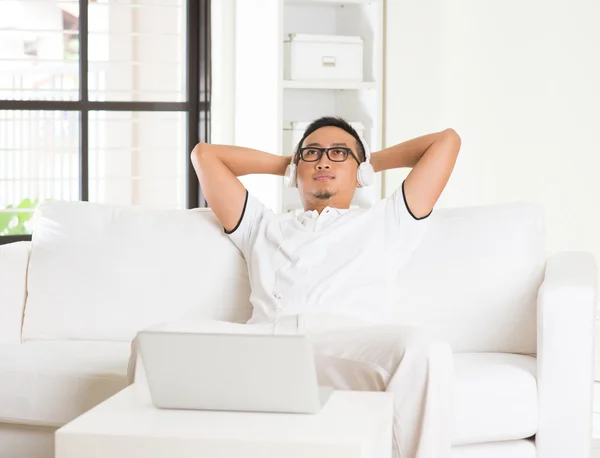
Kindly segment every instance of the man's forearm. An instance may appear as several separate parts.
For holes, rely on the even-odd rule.
[[[208,159],[217,159],[223,162],[235,176],[240,176],[252,174],[269,174],[283,176],[287,166],[291,160],[291,156],[280,156],[245,147],[199,143],[194,149],[192,153],[192,159],[198,161]]]
[[[407,167],[413,168],[429,148],[437,141],[441,141],[452,132],[451,128],[447,130],[418,137],[401,143],[372,154],[371,164],[376,172],[391,169]]]

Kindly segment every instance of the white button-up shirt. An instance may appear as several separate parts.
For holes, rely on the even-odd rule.
[[[404,197],[402,185],[392,196],[367,209],[339,209],[327,207],[320,214],[313,210],[296,215],[292,213],[275,214],[255,198],[247,194],[244,210],[238,226],[229,233],[230,238],[241,251],[248,265],[253,313],[249,323],[273,322],[282,316],[304,313],[347,316],[376,324],[387,323],[391,316],[395,280],[399,270],[408,260],[423,237],[427,226],[426,218],[417,219],[410,213]]]

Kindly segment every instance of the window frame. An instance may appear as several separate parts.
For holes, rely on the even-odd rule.
[[[178,102],[90,101],[88,91],[88,39],[89,35],[88,16],[88,0],[79,0],[79,101],[9,100],[0,100],[3,111],[71,111],[78,112],[80,116],[79,139],[79,201],[89,201],[89,111],[174,112],[186,113],[187,117],[186,128],[187,132],[186,145],[186,208],[208,207],[189,157],[189,154],[197,142],[210,142],[211,72],[211,0],[185,0],[186,28],[186,102]],[[20,241],[31,241],[31,235],[0,235],[0,245]]]

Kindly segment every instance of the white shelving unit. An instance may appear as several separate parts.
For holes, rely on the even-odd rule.
[[[374,0],[236,0],[235,144],[252,147],[288,156],[295,145],[284,144],[283,126],[293,122],[309,122],[323,115],[341,116],[351,122],[359,122],[365,126],[364,137],[373,152],[382,147],[383,107],[383,2]],[[302,34],[360,36],[363,41],[363,82],[333,81],[302,81],[284,80],[283,41],[291,33]],[[248,190],[278,213],[294,205],[290,200],[297,191],[290,192],[283,187],[283,180],[276,177],[241,177]],[[374,198],[382,198],[381,179],[378,175],[376,185],[361,191],[370,193]]]

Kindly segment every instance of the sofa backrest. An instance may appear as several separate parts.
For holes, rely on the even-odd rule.
[[[434,336],[450,343],[455,351],[476,351],[536,354],[537,293],[543,279],[545,268],[545,249],[543,215],[541,208],[528,203],[513,203],[437,210],[432,214],[428,233],[411,259],[398,276],[395,312],[395,320],[399,323],[426,327]]]
[[[178,320],[185,316],[240,322],[247,320],[251,313],[247,267],[241,255],[224,233],[214,214],[208,210],[153,210],[140,207],[126,207],[77,202],[45,202],[37,212],[28,273],[28,292],[23,333],[24,340],[71,339],[128,341],[140,329],[166,321]],[[531,204],[506,204],[500,205],[435,210],[426,238],[398,277],[395,322],[424,327],[440,338],[450,342],[455,351],[491,351],[533,354],[536,350],[536,297],[544,272],[545,261],[542,212]]]
[[[224,233],[214,214],[208,210],[157,210],[138,207],[117,206],[80,202],[49,201],[41,205],[36,213],[28,275],[28,297],[26,303],[23,336],[24,341],[73,339],[93,340],[130,341],[140,329],[184,316],[244,322],[250,317],[249,286],[246,264],[242,256]]]

